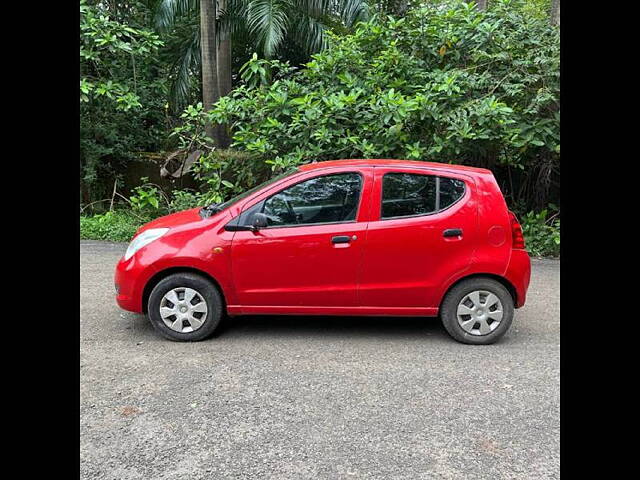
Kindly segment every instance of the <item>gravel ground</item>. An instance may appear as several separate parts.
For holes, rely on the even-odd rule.
[[[144,317],[119,310],[114,300],[113,269],[127,245],[85,241],[80,246],[81,275],[80,402],[80,459],[81,479],[186,479],[269,478],[286,479],[559,478],[559,261],[535,259],[527,306],[518,310],[510,332],[496,345],[481,347],[461,345],[450,338],[437,319],[304,317],[240,317],[226,322],[218,336],[200,343],[173,343],[159,337]]]

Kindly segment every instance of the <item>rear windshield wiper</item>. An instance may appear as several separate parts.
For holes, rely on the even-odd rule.
[[[199,213],[202,218],[206,218],[222,210],[221,206],[224,205],[221,203],[213,203],[209,205],[202,208]]]

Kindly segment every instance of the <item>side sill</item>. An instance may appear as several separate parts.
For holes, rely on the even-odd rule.
[[[375,306],[341,307],[301,306],[255,306],[227,305],[227,311],[230,316],[239,315],[269,314],[278,315],[329,315],[362,316],[419,316],[434,317],[438,315],[438,307],[379,307]]]

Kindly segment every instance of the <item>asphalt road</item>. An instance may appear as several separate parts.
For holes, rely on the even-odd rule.
[[[80,466],[82,479],[216,479],[239,478],[302,479],[437,479],[441,478],[534,479],[559,478],[559,261],[534,260],[528,304],[517,312],[512,328],[498,344],[481,347],[461,345],[450,338],[437,319],[296,317],[240,317],[226,322],[220,335],[200,343],[174,343],[157,336],[145,317],[120,311],[114,301],[113,268],[127,245],[81,241],[80,368]]]

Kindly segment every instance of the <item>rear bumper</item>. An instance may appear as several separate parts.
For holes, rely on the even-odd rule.
[[[530,258],[526,250],[513,249],[508,267],[504,277],[514,286],[516,293],[516,298],[515,307],[518,308],[524,306],[530,281],[531,269],[531,265]]]

